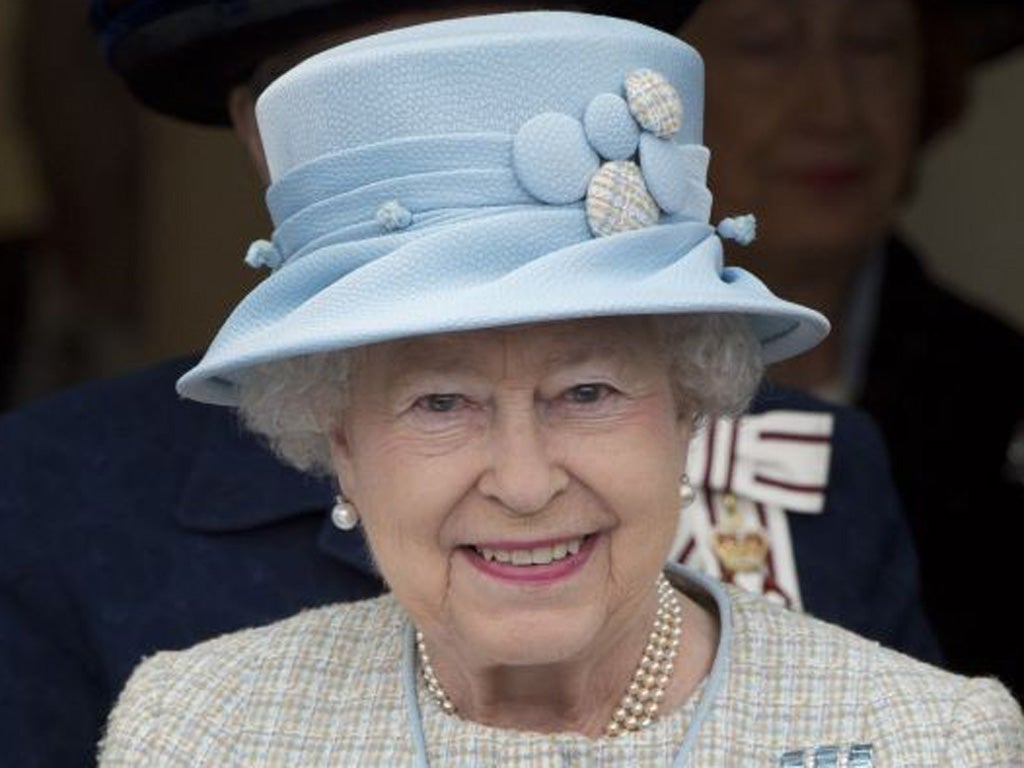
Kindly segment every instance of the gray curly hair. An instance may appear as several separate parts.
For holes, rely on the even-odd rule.
[[[302,471],[322,475],[333,475],[328,438],[349,402],[348,389],[352,368],[352,350],[339,350],[273,361],[251,368],[239,385],[239,410],[245,427],[266,439],[273,451],[286,462]],[[696,422],[709,417],[738,414],[746,409],[764,371],[759,345],[744,317],[725,314],[651,316],[661,353],[666,356],[676,401]]]

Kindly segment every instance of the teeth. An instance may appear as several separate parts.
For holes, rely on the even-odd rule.
[[[502,550],[483,547],[476,547],[477,552],[481,554],[486,560],[502,563],[510,563],[517,566],[544,565],[563,559],[568,556],[577,554],[581,548],[583,539],[578,538],[568,541],[561,542],[555,545],[530,549]]]
[[[550,547],[541,547],[532,549],[532,564],[548,564],[552,562],[553,556],[553,549]]]
[[[513,550],[511,554],[511,561],[513,565],[528,565],[532,564],[531,551],[529,550]]]

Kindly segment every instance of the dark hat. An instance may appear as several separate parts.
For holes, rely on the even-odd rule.
[[[225,100],[229,89],[246,79],[262,60],[321,31],[363,23],[396,11],[439,8],[452,5],[434,0],[376,0],[372,2],[347,0],[91,0],[91,21],[98,34],[105,58],[142,102],[161,113],[194,122],[215,125],[229,123]],[[589,12],[623,17],[674,33],[685,20],[697,2],[659,3],[637,3],[626,0],[581,0],[554,5],[576,5]],[[510,0],[509,6],[534,7],[551,3]]]

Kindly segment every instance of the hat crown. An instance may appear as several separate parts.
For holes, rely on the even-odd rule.
[[[391,31],[343,44],[310,58],[283,75],[267,89],[257,104],[257,118],[272,180],[277,181],[297,167],[326,155],[400,138],[487,132],[513,134],[530,118],[546,112],[560,112],[581,120],[591,99],[603,93],[621,93],[627,74],[643,67],[661,72],[681,95],[686,106],[681,127],[673,139],[680,144],[701,144],[703,127],[703,63],[695,50],[668,34],[622,19],[567,12],[526,12],[446,20]]]

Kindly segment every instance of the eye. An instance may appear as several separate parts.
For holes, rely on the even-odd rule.
[[[590,404],[599,402],[608,396],[613,393],[613,389],[608,385],[596,383],[585,383],[570,388],[565,394],[566,399],[575,404]]]
[[[742,55],[754,58],[781,58],[794,53],[796,43],[792,36],[784,33],[772,34],[750,35],[737,40],[735,46],[737,51]]]
[[[896,6],[878,7],[873,13],[869,6],[856,15],[851,17],[848,24],[841,31],[843,43],[851,52],[866,55],[879,55],[899,52],[913,43],[916,25],[907,14],[891,10]]]
[[[463,403],[463,399],[461,395],[452,393],[442,393],[423,396],[417,399],[414,406],[415,408],[433,413],[446,413],[454,411]]]
[[[875,32],[870,31],[858,32],[847,35],[846,44],[852,52],[868,55],[876,55],[893,53],[902,50],[904,41],[899,34],[883,30]]]

